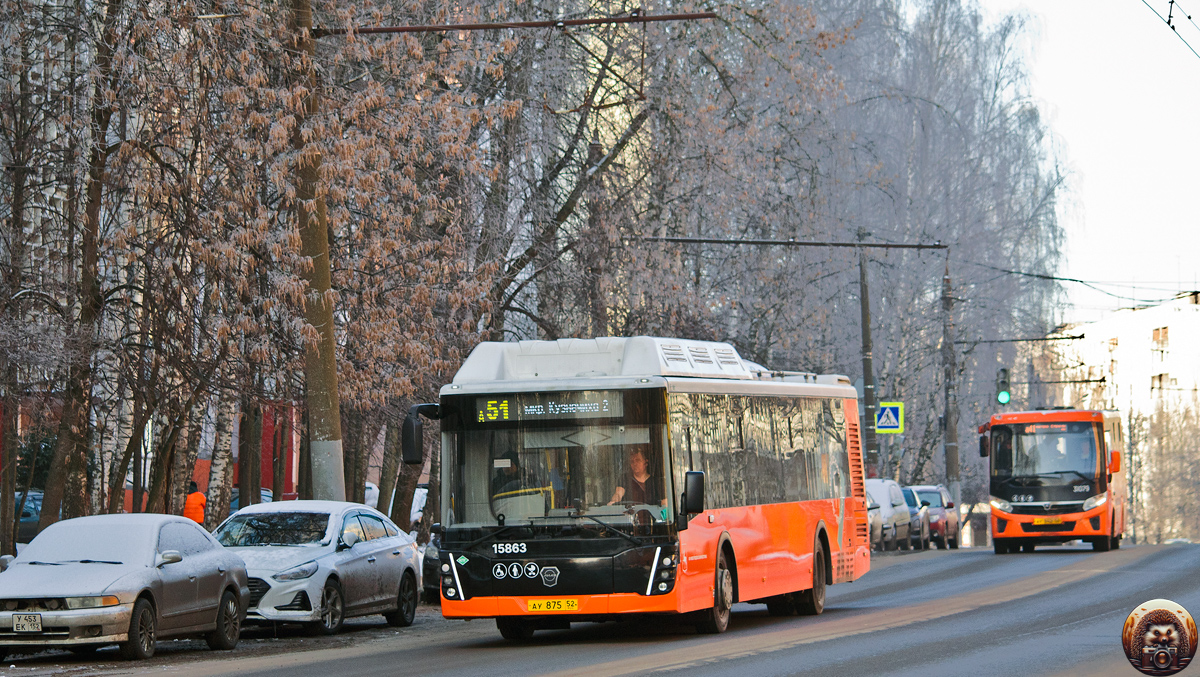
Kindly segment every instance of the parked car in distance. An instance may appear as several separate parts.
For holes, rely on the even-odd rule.
[[[231,489],[230,504],[230,514],[240,509],[240,489],[236,486]],[[268,503],[273,501],[273,493],[271,489],[262,488],[260,491],[260,503]]]
[[[872,499],[868,498],[868,519],[870,543],[871,550],[876,551],[882,550],[884,546],[883,539],[883,520],[881,514],[881,507]]]
[[[439,604],[441,600],[440,591],[440,585],[441,575],[439,571],[441,536],[438,532],[431,535],[431,542],[426,546],[423,556],[422,572],[423,588],[423,601],[429,604]]]
[[[905,500],[898,483],[889,479],[870,478],[865,481],[865,487],[872,502],[879,504],[882,538],[885,550],[906,549],[911,548],[911,517]]]
[[[43,492],[36,490],[30,490],[22,508],[17,537],[17,543],[28,543],[36,536],[42,502]],[[22,493],[18,492],[15,497],[14,508],[21,503]]]
[[[921,500],[910,487],[904,487],[902,490],[911,519],[912,530],[912,546],[923,551],[929,549],[931,537],[931,531],[929,511],[929,502]]]
[[[0,559],[0,650],[2,657],[14,648],[62,647],[81,653],[115,642],[126,659],[145,659],[154,655],[157,639],[203,634],[212,649],[232,650],[239,641],[249,590],[244,563],[195,523],[182,517],[153,514],[112,514],[64,520],[51,525],[29,543],[15,559],[8,555]]]
[[[916,485],[910,487],[922,501],[928,502],[928,507],[931,537],[933,542],[941,549],[951,548],[958,549],[961,538],[961,527],[959,513],[947,489],[941,485]]]
[[[304,622],[315,634],[333,634],[339,632],[346,617],[382,614],[393,627],[411,625],[420,595],[421,565],[414,539],[400,531],[385,515],[360,503],[300,500],[257,504],[243,508],[223,522],[214,532],[216,539],[245,560],[250,575],[249,621]]]

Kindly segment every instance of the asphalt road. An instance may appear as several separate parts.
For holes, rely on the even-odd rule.
[[[540,631],[528,645],[512,645],[500,638],[492,621],[446,621],[432,608],[423,607],[413,628],[389,629],[379,617],[354,621],[342,636],[310,639],[296,632],[260,630],[248,634],[234,653],[211,652],[195,641],[162,642],[154,660],[122,664],[109,649],[83,659],[62,652],[12,657],[0,667],[0,675],[81,674],[153,674],[271,676],[390,675],[613,675],[684,672],[689,675],[1015,675],[1136,675],[1122,654],[1119,636],[1126,615],[1139,603],[1158,597],[1170,598],[1197,614],[1200,610],[1200,545],[1128,547],[1108,553],[1094,553],[1086,548],[1047,548],[1032,554],[996,555],[984,549],[877,556],[871,572],[857,582],[830,587],[825,614],[818,617],[770,618],[763,606],[737,605],[729,632],[718,636],[698,636],[691,627],[663,619],[575,626],[569,631]]]

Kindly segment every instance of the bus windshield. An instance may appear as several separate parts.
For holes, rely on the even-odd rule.
[[[650,439],[662,426],[641,426],[581,426],[541,429],[480,430],[465,432],[461,446],[466,467],[474,472],[464,472],[458,494],[464,497],[464,522],[482,523],[504,522],[552,517],[570,517],[576,514],[619,515],[646,508],[658,520],[666,519],[666,489],[663,459],[653,451]]]
[[[1085,422],[1064,422],[1060,423],[1035,423],[994,426],[992,444],[994,450],[992,466],[992,477],[1049,477],[1061,476],[1064,482],[1080,479],[1094,480],[1098,470],[1096,434],[1095,425]]]

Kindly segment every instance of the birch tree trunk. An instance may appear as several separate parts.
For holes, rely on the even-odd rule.
[[[235,412],[234,400],[231,394],[223,391],[218,394],[218,402],[215,437],[206,499],[205,528],[211,531],[228,515],[231,501],[232,474],[232,431]]]

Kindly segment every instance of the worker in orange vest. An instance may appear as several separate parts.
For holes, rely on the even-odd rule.
[[[199,491],[195,481],[191,481],[189,487],[189,493],[186,499],[183,516],[200,524],[204,524],[206,503],[206,498],[204,494]]]

